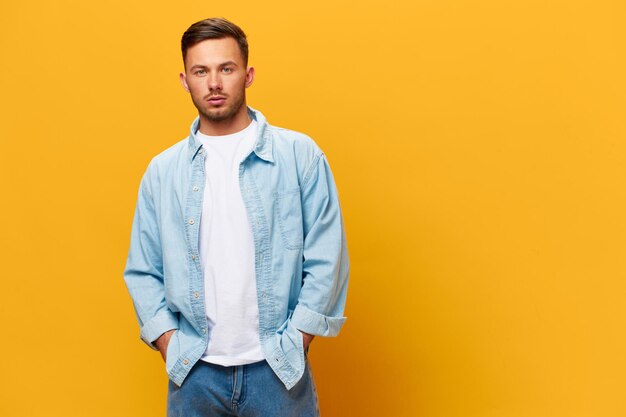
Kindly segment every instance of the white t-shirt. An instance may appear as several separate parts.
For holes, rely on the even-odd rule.
[[[265,359],[261,351],[258,327],[259,313],[257,299],[253,236],[240,190],[239,179],[239,164],[250,153],[254,144],[257,127],[256,121],[252,121],[243,131],[223,136],[207,136],[198,131],[196,136],[205,149],[205,185],[200,227],[199,247],[205,287],[205,302],[209,328],[209,344],[201,360],[225,366],[234,366],[257,362]]]

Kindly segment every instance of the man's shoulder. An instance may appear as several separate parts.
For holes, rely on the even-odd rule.
[[[299,131],[294,130],[279,126],[272,125],[268,125],[268,126],[272,133],[273,138],[277,141],[294,146],[306,147],[310,147],[319,149],[317,144],[309,135]]]
[[[175,160],[187,154],[189,146],[189,141],[187,137],[180,140],[169,147],[165,149],[152,158],[152,162],[159,164],[166,164],[173,160]]]
[[[176,177],[183,165],[182,163],[188,153],[188,138],[184,138],[159,153],[151,159],[143,174],[142,182],[147,189],[155,191],[161,187],[163,179]]]
[[[177,163],[188,154],[189,141],[188,143],[188,137],[175,143],[169,147],[155,155],[151,160],[148,167],[148,171],[158,171],[169,168]]]
[[[320,147],[311,136],[302,132],[282,127],[271,125],[269,125],[272,136],[273,146],[276,152],[280,154],[285,152],[293,154],[299,159],[302,158],[312,160],[320,156],[323,152]]]

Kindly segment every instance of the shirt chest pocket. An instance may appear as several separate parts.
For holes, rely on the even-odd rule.
[[[300,189],[299,188],[281,192],[274,193],[274,214],[277,221],[282,242],[287,249],[296,250],[303,248],[303,225],[301,195]]]

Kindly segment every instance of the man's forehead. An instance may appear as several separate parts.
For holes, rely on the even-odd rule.
[[[202,41],[188,48],[186,55],[186,62],[187,66],[196,65],[221,64],[230,61],[242,64],[243,59],[237,43],[234,38],[210,39]]]

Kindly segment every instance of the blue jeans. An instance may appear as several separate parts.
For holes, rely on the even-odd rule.
[[[224,367],[199,360],[193,367],[180,388],[170,380],[168,385],[167,408],[167,417],[319,417],[318,398],[307,358],[303,378],[293,387],[288,390],[265,361],[239,366]]]

